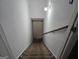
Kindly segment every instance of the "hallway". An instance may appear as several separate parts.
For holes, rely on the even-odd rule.
[[[7,59],[67,59],[71,51],[74,46],[74,45],[78,39],[77,37],[78,35],[77,31],[78,19],[78,0],[0,0],[0,59],[4,58]],[[43,42],[40,41],[42,40]],[[71,57],[70,59],[72,59]],[[74,56],[75,58],[75,55]]]
[[[43,42],[38,41],[33,43],[32,44],[27,50],[26,49],[22,55],[23,56],[18,59],[54,59],[52,56],[52,54],[50,52],[43,43]]]

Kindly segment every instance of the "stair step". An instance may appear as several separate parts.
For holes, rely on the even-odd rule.
[[[34,43],[28,48],[30,49],[25,50],[19,59],[55,59],[54,56],[52,56],[51,52],[47,49],[43,43]]]
[[[23,55],[50,55],[47,53],[23,53]]]
[[[52,57],[50,56],[24,56],[20,59],[52,59]]]

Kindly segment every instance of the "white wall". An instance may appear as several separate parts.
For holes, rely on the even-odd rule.
[[[44,32],[47,32],[53,30],[57,28],[64,27],[62,26],[68,25],[71,18],[74,13],[74,10],[77,5],[77,0],[74,0],[73,4],[71,5],[70,5],[68,0],[49,0],[49,5],[48,3],[49,7],[47,14],[47,18],[45,19],[44,26]],[[66,29],[63,29],[63,30],[48,34],[45,35],[44,40],[45,43],[49,49],[54,55],[57,59],[59,59],[59,57],[63,48],[64,44],[66,40],[65,38],[66,34]]]
[[[30,8],[30,12],[31,18],[45,18],[46,12],[44,11],[44,7],[48,6],[47,5],[47,0],[29,0],[30,4],[29,2]]]
[[[0,36],[0,58],[1,56],[6,57],[4,56],[9,56],[7,52],[6,48],[2,39],[1,34]]]
[[[8,42],[12,51],[13,54],[16,59],[17,59],[22,52],[30,45],[31,41],[31,21],[29,15],[29,11],[28,7],[29,9],[28,4],[28,0],[0,0],[0,23],[2,26],[5,34]]]

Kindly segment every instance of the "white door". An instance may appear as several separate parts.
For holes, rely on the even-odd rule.
[[[32,21],[33,31],[33,38],[36,39],[40,39],[41,36],[43,32],[43,21],[41,20],[34,20]]]

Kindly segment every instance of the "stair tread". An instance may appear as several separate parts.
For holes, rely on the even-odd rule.
[[[30,49],[25,50],[24,53],[23,53],[21,58],[19,59],[54,59],[54,58],[49,51],[45,46],[43,43],[34,43],[28,48]]]

